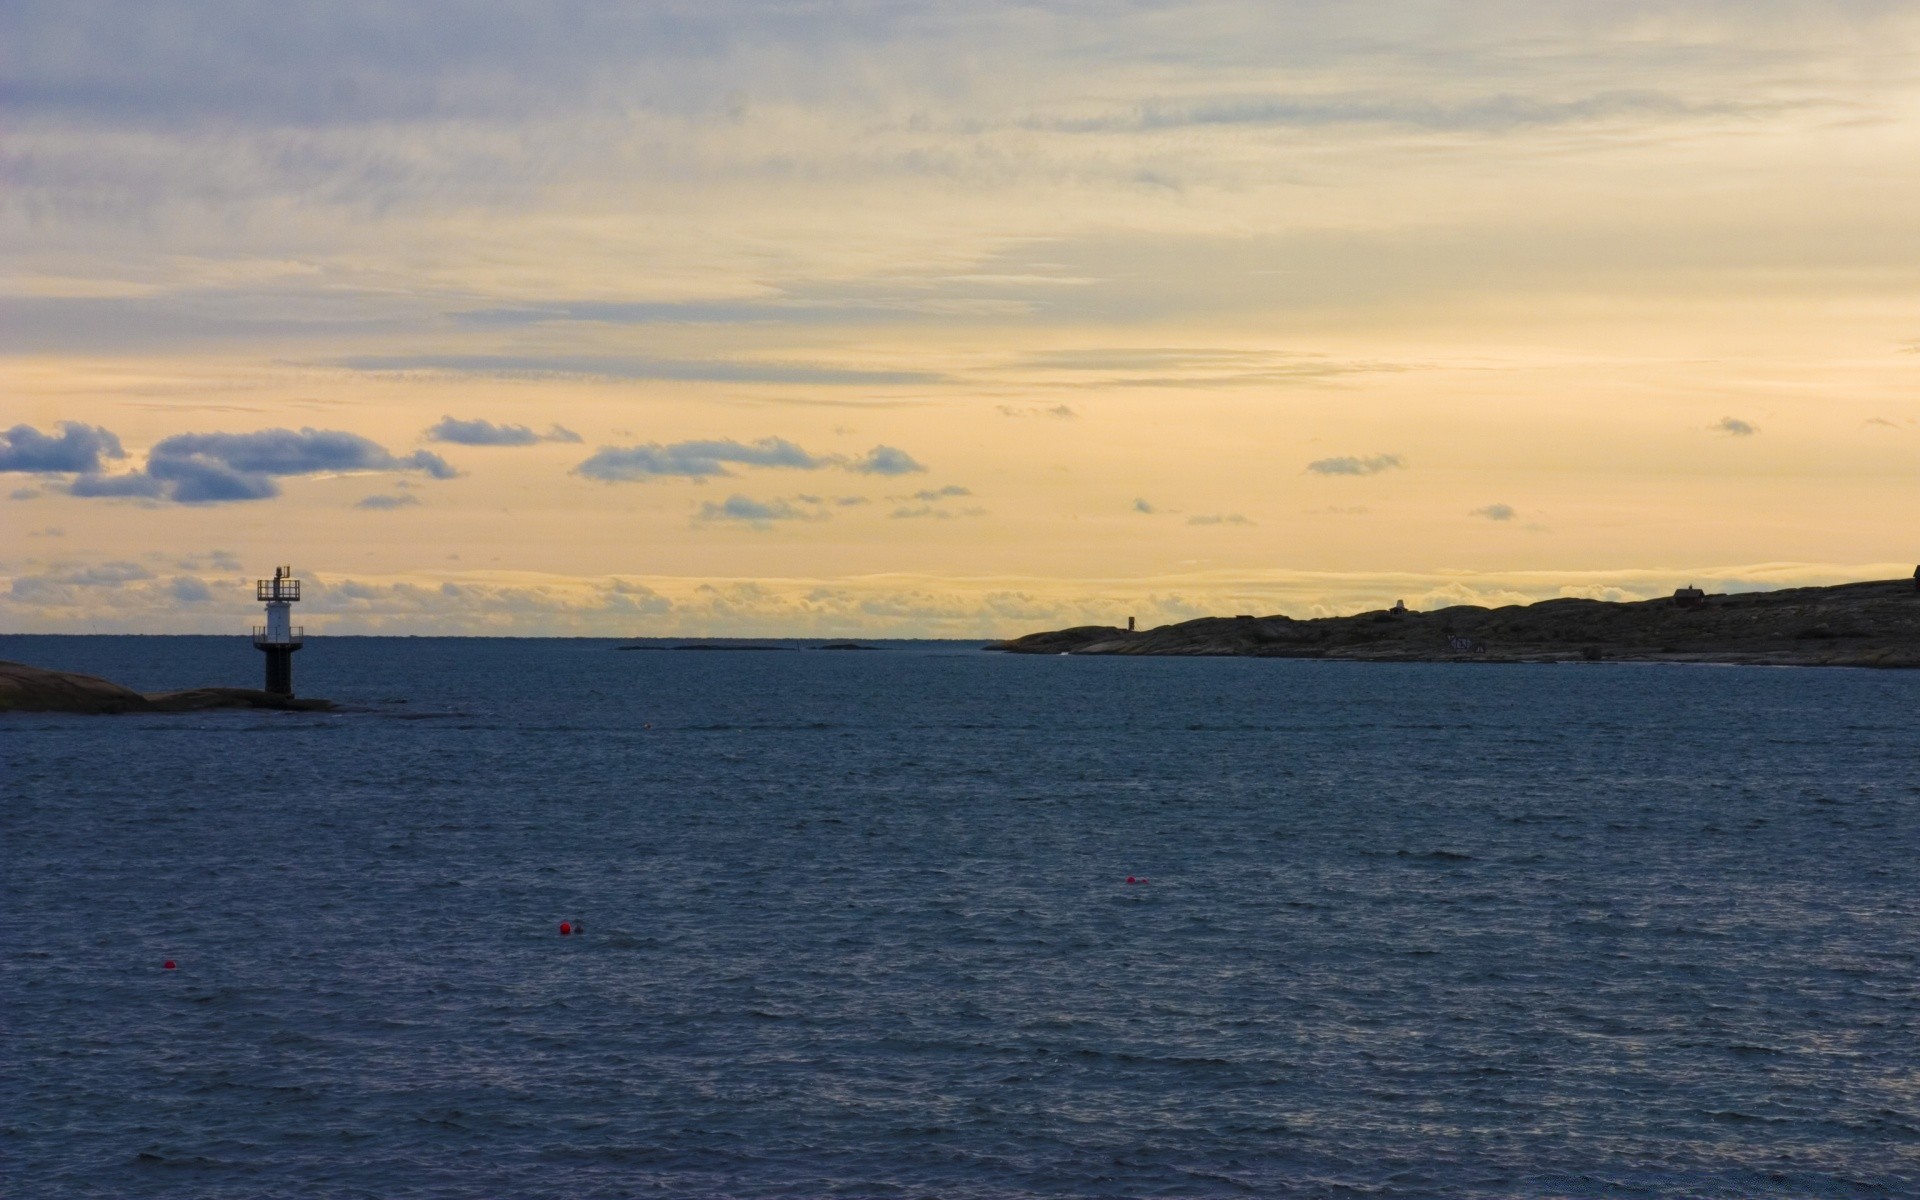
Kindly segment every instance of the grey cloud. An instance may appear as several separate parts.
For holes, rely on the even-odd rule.
[[[1495,503],[1472,511],[1470,515],[1481,517],[1490,521],[1501,522],[1511,521],[1517,516],[1517,512],[1512,506],[1502,503]]]
[[[1136,498],[1132,505],[1133,511],[1144,514],[1156,514],[1160,510],[1155,506],[1143,498]]]
[[[834,458],[812,455],[794,443],[771,436],[746,445],[734,440],[694,440],[666,445],[655,443],[629,447],[604,447],[574,468],[574,473],[607,482],[630,481],[659,477],[702,478],[731,475],[725,464],[805,470],[817,470],[836,464]]]
[[[15,501],[24,501],[37,498],[43,494],[37,489],[31,487],[14,489],[9,494],[9,499]]]
[[[1187,523],[1191,525],[1253,525],[1253,521],[1241,514],[1214,514],[1210,515],[1197,515],[1189,518]]]
[[[859,473],[892,476],[927,471],[926,467],[915,460],[907,452],[880,444],[860,458],[847,464],[848,469]]]
[[[448,415],[426,431],[428,440],[470,446],[527,446],[545,441],[553,442],[578,443],[582,440],[579,435],[557,424],[551,426],[547,433],[541,434],[526,426],[511,424],[496,425],[483,419],[461,420]]]
[[[1334,476],[1360,476],[1376,474],[1388,470],[1404,468],[1405,464],[1401,456],[1393,454],[1382,454],[1367,457],[1349,456],[1332,457],[1311,462],[1304,469],[1312,473]]]
[[[676,360],[599,356],[422,355],[412,356],[355,356],[339,360],[338,365],[361,372],[435,372],[512,378],[563,376],[702,382],[736,382],[841,386],[926,384],[940,382],[946,377],[934,373],[870,370],[791,363],[711,360]]]
[[[763,502],[735,493],[722,502],[705,502],[701,506],[696,519],[705,522],[736,522],[759,526],[763,526],[776,521],[824,519],[827,514],[810,512],[783,500]]]
[[[332,472],[417,470],[442,480],[458,473],[437,455],[424,451],[396,457],[373,441],[352,433],[304,428],[300,430],[272,429],[243,434],[213,433],[177,434],[154,445],[143,470],[123,475],[83,474],[70,485],[72,495],[90,497],[145,497],[189,504],[232,502],[272,498],[280,493],[276,477]]]
[[[1716,430],[1734,436],[1742,437],[1751,436],[1759,432],[1758,427],[1742,419],[1729,416],[1723,418],[1712,427]]]
[[[79,476],[68,485],[67,491],[76,497],[97,498],[158,498],[164,490],[164,482],[142,471],[117,475],[90,474]]]
[[[420,504],[418,497],[411,494],[388,495],[384,494],[375,494],[366,497],[356,502],[354,507],[367,510],[386,511]]]
[[[60,422],[58,435],[49,436],[24,423],[0,432],[0,472],[41,473],[79,473],[100,471],[103,459],[124,459],[126,455],[117,437],[106,429],[74,422]]]
[[[1447,104],[1417,99],[1350,94],[1343,96],[1239,95],[1196,100],[1148,100],[1124,112],[1092,117],[1039,119],[1032,126],[1070,132],[1154,131],[1213,125],[1250,125],[1315,127],[1351,125],[1383,125],[1437,132],[1502,132],[1534,127],[1589,123],[1623,118],[1668,120],[1777,111],[1781,105],[1726,102],[1699,104],[1663,92],[1647,90],[1610,90],[1571,99],[1553,100],[1513,94],[1498,94]]]
[[[50,583],[78,587],[117,587],[154,578],[153,572],[135,562],[115,561],[91,565],[56,569],[38,577]]]
[[[925,502],[934,502],[948,498],[969,496],[973,494],[969,488],[956,485],[948,485],[938,489],[926,489],[914,493],[911,498]]]
[[[863,474],[894,476],[924,471],[925,467],[904,451],[881,445],[856,458],[814,454],[785,439],[771,436],[748,444],[729,439],[689,441],[664,445],[657,443],[626,447],[603,447],[573,469],[576,474],[608,482],[634,481],[662,477],[705,478],[731,475],[728,465],[813,471],[835,467]]]
[[[206,602],[212,600],[212,594],[205,582],[198,578],[187,576],[176,576],[169,582],[168,590],[174,600],[189,604]]]

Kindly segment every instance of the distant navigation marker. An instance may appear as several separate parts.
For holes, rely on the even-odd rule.
[[[292,577],[290,566],[277,567],[272,580],[257,580],[256,598],[266,603],[266,625],[253,627],[253,644],[265,654],[265,692],[281,696],[293,697],[291,657],[304,644],[303,629],[290,624],[290,604],[300,600],[300,581]]]

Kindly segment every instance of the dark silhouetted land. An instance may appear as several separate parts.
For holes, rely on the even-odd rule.
[[[986,647],[1007,653],[1107,655],[1247,656],[1387,661],[1470,661],[1509,662],[1610,661],[1920,668],[1920,594],[1912,580],[1902,580],[1699,597],[1686,605],[1669,598],[1628,603],[1568,598],[1495,608],[1465,605],[1424,612],[1379,610],[1351,616],[1298,620],[1283,616],[1203,618],[1137,632],[1092,625],[1032,634]]]
[[[335,707],[330,700],[287,697],[254,689],[210,687],[144,695],[99,677],[47,669],[0,660],[0,711],[60,712],[98,714],[183,712],[233,708],[307,711],[325,711]]]

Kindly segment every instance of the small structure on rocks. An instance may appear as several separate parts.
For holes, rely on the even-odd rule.
[[[1674,605],[1681,608],[1697,608],[1703,606],[1706,600],[1706,594],[1703,589],[1693,586],[1677,588],[1672,598]]]
[[[303,628],[290,625],[290,604],[300,600],[300,581],[292,577],[290,566],[277,567],[272,580],[257,580],[256,598],[266,603],[266,625],[253,628],[253,645],[265,654],[265,692],[285,697],[294,696],[291,669],[292,655],[304,646]]]

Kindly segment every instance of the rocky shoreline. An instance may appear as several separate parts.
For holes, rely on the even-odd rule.
[[[1283,616],[1202,618],[1137,632],[1096,625],[1036,633],[984,647],[998,652],[1034,654],[1281,657],[1394,662],[1651,662],[1897,668],[1920,668],[1920,591],[1913,580],[1897,580],[1752,593],[1695,595],[1627,603],[1570,598],[1496,608],[1462,605],[1427,612],[1380,610],[1351,616],[1298,620]]]
[[[257,709],[291,711],[328,711],[336,707],[330,700],[287,697],[251,688],[208,687],[160,693],[142,694],[102,678],[78,673],[51,670],[0,660],[0,712],[61,712],[86,714],[169,713],[227,709]]]

